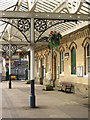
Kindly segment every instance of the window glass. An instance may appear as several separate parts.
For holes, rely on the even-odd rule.
[[[63,56],[63,52],[61,50],[60,55],[60,73],[63,73],[64,71],[64,61]]]
[[[88,72],[90,72],[90,56],[88,59]]]
[[[84,73],[86,76],[86,46],[84,49],[85,58],[84,56],[85,60],[85,73]]]
[[[88,45],[87,48],[87,56],[90,56],[90,45]]]
[[[38,73],[39,62],[38,58],[37,61],[37,71]]]
[[[76,49],[73,47],[71,51],[71,74],[76,74]]]
[[[48,56],[46,56],[46,65],[47,71],[45,72],[48,72]]]
[[[90,44],[87,46],[86,46],[84,50],[85,50],[85,75],[89,73],[87,72],[90,72]]]

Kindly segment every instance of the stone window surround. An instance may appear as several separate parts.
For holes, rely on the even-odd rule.
[[[90,58],[90,56],[87,56],[87,48],[89,44],[88,44],[84,47],[86,47],[86,52],[85,50],[86,54],[86,77],[88,74],[88,58]]]
[[[84,48],[90,44],[90,37],[88,36],[87,38],[86,36],[82,43],[82,47],[84,47]],[[85,58],[84,59],[84,72],[85,74]],[[84,77],[88,77],[88,71],[86,75],[84,74]],[[83,55],[85,56],[85,54]]]
[[[61,55],[60,56],[60,74],[63,75],[64,75],[64,52],[62,51],[60,51]],[[61,65],[63,61],[63,71],[61,71]],[[61,57],[62,55],[63,53],[63,58]]]

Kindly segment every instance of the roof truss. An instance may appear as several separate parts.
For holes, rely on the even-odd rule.
[[[47,19],[62,20],[79,20],[86,21],[90,21],[90,14],[76,14],[62,13],[56,13],[42,12],[28,12],[14,11],[0,11],[0,18],[16,19],[25,18],[34,18],[43,19]]]

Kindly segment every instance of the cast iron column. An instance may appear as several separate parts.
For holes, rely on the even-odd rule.
[[[32,46],[30,48],[30,61],[31,65],[30,63],[31,71],[31,75],[30,73],[31,77],[31,91],[30,102],[30,106],[31,108],[35,108],[35,95],[34,90],[35,92],[34,87],[34,49],[33,45],[34,41],[34,18],[31,18],[31,42]]]
[[[2,50],[0,48],[0,82],[2,82]]]
[[[30,80],[30,51],[28,51],[28,80]]]
[[[9,41],[9,89],[11,89],[11,43]]]

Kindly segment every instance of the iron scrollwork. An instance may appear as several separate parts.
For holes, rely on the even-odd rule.
[[[3,45],[2,47],[3,53],[4,51],[7,55],[8,57],[9,55],[9,45]],[[11,51],[12,55],[11,56],[16,52],[17,48],[17,46],[16,45],[12,45],[11,47]]]
[[[12,45],[11,49],[13,52],[13,53],[17,50],[17,46],[16,45]]]
[[[7,19],[4,19],[0,20],[1,21],[10,25],[14,28],[16,29],[16,33],[17,31],[18,30],[25,40],[30,43],[30,41],[27,36],[26,34],[29,32],[30,34],[30,25],[31,27],[30,23],[30,19],[12,19],[12,21],[11,21]],[[28,28],[25,22],[23,22],[23,24],[18,24],[21,20],[27,20],[29,25],[28,24]],[[25,23],[25,26],[24,24]],[[23,25],[24,25],[24,26],[23,27]],[[24,30],[24,28],[25,28],[25,29]],[[27,28],[29,29],[26,29]],[[30,37],[29,36],[29,38],[30,38]]]
[[[56,26],[56,25],[68,22],[74,22],[76,25],[78,21],[76,20],[51,20],[39,19],[35,19],[35,24],[34,22],[35,28],[37,31],[38,32],[39,32],[37,39],[35,42],[41,41],[42,37],[42,36],[46,31],[54,26]]]
[[[42,32],[46,30],[47,28],[47,20],[41,19],[35,19],[34,23],[34,27],[38,32]]]
[[[19,30],[23,32],[25,32],[29,30],[30,28],[30,21],[27,19],[22,19],[18,20],[18,21],[17,25]]]
[[[9,45],[3,45],[2,48],[3,51],[8,51],[9,49]]]

